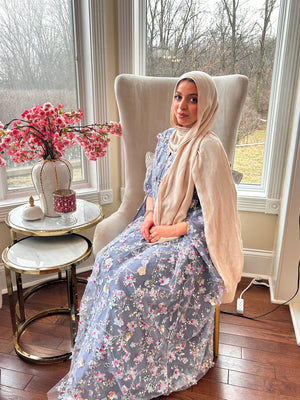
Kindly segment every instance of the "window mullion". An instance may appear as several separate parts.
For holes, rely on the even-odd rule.
[[[99,122],[99,123],[108,121],[107,100],[107,68],[106,64],[105,5],[105,0],[91,0],[87,2],[83,2],[75,0],[75,11],[78,59],[78,71],[80,104],[85,113],[85,123]],[[91,189],[90,195],[84,195],[84,187],[82,197],[87,198],[92,195],[93,201],[97,192],[99,204],[110,204],[113,200],[113,195],[111,187],[111,180],[109,156],[109,147],[106,156],[95,161],[87,161],[87,175],[88,185]]]
[[[134,74],[144,75],[146,70],[146,23],[147,1],[145,0],[134,0],[134,61]]]
[[[106,122],[108,119],[108,115],[107,80],[106,49],[106,35],[105,31],[106,27],[105,8],[105,0],[90,0],[91,47],[92,55],[92,68],[93,90],[93,113],[96,122]],[[93,178],[98,180],[100,199],[100,204],[109,204],[113,202],[113,192],[111,188],[111,175],[109,157],[109,147],[107,150],[107,155],[101,158],[96,161],[96,174]]]
[[[133,30],[134,22],[134,0],[118,0],[118,20],[119,42],[119,73],[133,73],[134,53],[133,48],[134,28]]]
[[[2,167],[0,167],[0,183],[1,181],[0,190],[0,201],[5,199],[5,197],[8,191],[7,182],[6,172],[6,168]]]

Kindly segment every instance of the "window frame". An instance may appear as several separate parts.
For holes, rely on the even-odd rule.
[[[107,102],[107,77],[105,37],[105,0],[91,0],[84,2],[77,0],[72,0],[74,28],[75,52],[75,61],[76,65],[79,102],[80,107],[84,110],[85,114],[83,122],[87,124],[96,121],[107,121],[108,117]],[[102,205],[113,203],[113,192],[111,186],[110,172],[109,149],[107,155],[95,161],[85,160],[86,164],[86,182],[73,185],[76,190],[77,196],[89,201],[98,202]],[[28,201],[28,197],[32,195],[37,198],[36,194],[33,188],[8,194],[5,168],[0,168],[0,217],[0,221],[4,221],[7,214],[11,209]]]
[[[300,2],[296,0],[281,0],[279,14],[276,49],[275,53],[267,129],[264,160],[261,183],[260,185],[241,184],[237,185],[238,201],[238,209],[242,211],[263,212],[269,214],[279,214],[280,206],[281,190],[291,129],[290,123],[292,119],[293,107],[295,100],[300,60],[299,53],[299,42],[300,30],[299,26],[300,10]],[[133,69],[131,73],[145,75],[146,22],[146,0],[126,0],[126,15],[123,12],[122,8],[119,9],[121,15],[120,21],[125,24],[126,16],[130,15],[133,21],[133,43],[126,42],[124,34],[120,39],[119,45],[127,55],[131,53]],[[128,32],[132,30],[132,25],[127,21]],[[131,13],[127,10],[130,6]]]

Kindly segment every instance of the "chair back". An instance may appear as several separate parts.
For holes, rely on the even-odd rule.
[[[124,174],[125,186],[123,199],[118,211],[100,223],[99,228],[113,224],[112,234],[96,234],[97,238],[101,243],[94,241],[95,252],[111,240],[116,234],[120,233],[133,218],[144,197],[143,186],[146,171],[145,158],[146,153],[155,150],[157,139],[157,134],[170,127],[170,112],[174,89],[177,78],[140,76],[128,74],[120,74],[115,81],[115,91],[123,133],[122,139],[123,145]],[[218,135],[225,149],[230,163],[233,163],[234,153],[238,127],[240,122],[242,109],[247,95],[248,78],[242,75],[229,75],[213,77],[217,88],[219,100],[219,106],[211,130]]]

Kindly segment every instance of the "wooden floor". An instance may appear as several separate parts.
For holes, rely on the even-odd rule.
[[[297,346],[288,307],[284,306],[260,320],[251,320],[227,314],[221,314],[220,334],[220,350],[215,365],[199,383],[188,390],[175,393],[163,399],[171,400],[214,400],[218,399],[239,400],[285,400],[300,399],[300,350]],[[0,361],[1,375],[0,400],[38,400],[47,398],[46,393],[54,385],[67,373],[69,366],[69,361],[52,365],[34,365],[23,361],[14,353],[8,303],[6,296],[4,296],[4,304],[0,312]],[[45,318],[35,323],[25,332],[22,342],[27,351],[47,355],[70,349],[68,320],[66,316],[58,315]],[[245,315],[253,316],[261,314],[276,306],[270,303],[268,287],[263,286],[253,286],[244,294],[245,304]],[[27,309],[31,312],[44,308],[49,305],[66,303],[65,288],[63,284],[55,286],[49,286],[27,300]],[[238,288],[237,297],[250,281],[244,277]],[[235,302],[231,305],[222,305],[222,311],[235,311]],[[83,284],[79,290],[82,294]]]

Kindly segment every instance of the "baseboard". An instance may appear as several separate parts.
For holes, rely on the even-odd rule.
[[[289,305],[291,315],[294,329],[297,343],[298,346],[300,346],[300,303],[298,302],[290,302]]]
[[[269,251],[245,248],[243,251],[244,255],[244,263],[243,276],[256,277],[260,277],[265,279],[269,279],[273,274],[273,263],[274,255],[272,251]]]

